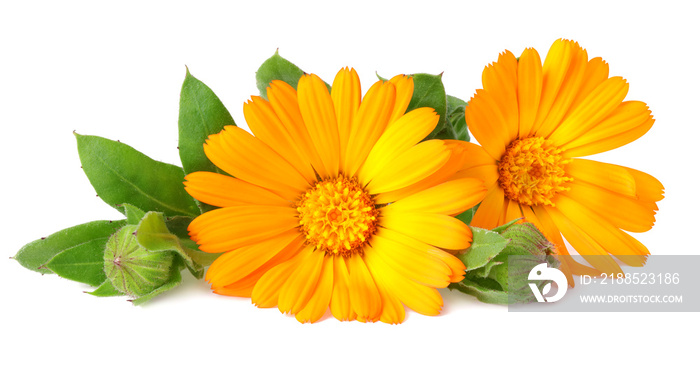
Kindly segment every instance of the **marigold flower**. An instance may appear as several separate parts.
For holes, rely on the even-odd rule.
[[[656,202],[663,198],[663,186],[657,179],[645,173],[626,167],[577,158],[607,151],[634,141],[649,130],[655,120],[646,104],[638,101],[623,101],[628,91],[628,83],[620,77],[608,77],[608,64],[598,57],[589,60],[586,50],[573,41],[557,40],[551,47],[543,65],[536,50],[527,48],[518,59],[509,51],[502,53],[496,62],[486,67],[483,73],[483,89],[478,90],[466,108],[466,120],[471,131],[484,150],[473,144],[467,144],[472,154],[461,172],[484,179],[488,192],[473,219],[472,226],[491,228],[522,216],[537,225],[555,245],[560,256],[569,255],[561,235],[582,255],[602,255],[588,260],[597,271],[564,257],[562,268],[573,286],[572,273],[622,272],[609,253],[632,266],[643,266],[649,253],[645,246],[624,231],[641,232],[649,230],[655,221]]]
[[[378,321],[400,324],[405,318],[404,305],[421,314],[437,315],[442,307],[442,299],[437,290],[462,279],[465,267],[460,260],[442,249],[455,250],[467,248],[471,240],[471,230],[454,217],[482,200],[486,192],[481,180],[470,178],[449,179],[458,169],[457,162],[464,160],[451,144],[438,140],[421,141],[435,128],[439,118],[431,108],[420,108],[404,114],[413,94],[413,79],[399,75],[389,81],[375,83],[362,99],[359,79],[355,71],[345,68],[336,75],[331,94],[321,79],[314,75],[304,75],[298,83],[298,91],[282,81],[273,81],[267,91],[268,100],[255,96],[244,105],[244,116],[254,136],[237,127],[228,126],[221,133],[210,136],[205,145],[205,153],[216,166],[234,177],[216,173],[198,172],[186,176],[186,190],[196,199],[221,208],[202,214],[189,225],[190,234],[204,252],[223,253],[209,268],[206,277],[216,294],[249,297],[259,307],[278,307],[280,311],[294,314],[301,323],[318,321],[328,308],[338,320]]]

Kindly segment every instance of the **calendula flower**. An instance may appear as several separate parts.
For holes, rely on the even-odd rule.
[[[654,120],[646,104],[638,101],[623,101],[628,91],[628,83],[620,77],[608,77],[608,64],[600,58],[589,59],[586,51],[573,41],[557,40],[550,48],[543,65],[536,50],[527,48],[518,59],[509,51],[502,53],[496,62],[486,67],[483,73],[483,89],[477,91],[466,108],[466,120],[471,131],[484,150],[469,143],[471,154],[463,172],[484,179],[488,192],[473,219],[472,225],[491,228],[522,216],[536,224],[555,245],[560,256],[569,255],[561,235],[582,255],[601,255],[588,260],[598,272],[564,257],[562,268],[567,274],[572,285],[571,273],[622,272],[609,253],[632,266],[643,266],[649,251],[645,246],[624,231],[641,232],[649,230],[655,221],[656,202],[663,198],[663,186],[657,179],[645,173],[626,167],[578,158],[610,150],[634,141],[649,130]]]
[[[463,157],[453,149],[457,146],[440,140],[421,141],[435,128],[439,118],[431,108],[419,108],[405,114],[413,92],[412,78],[401,76],[374,84],[362,99],[359,79],[355,71],[345,68],[337,74],[330,93],[322,80],[314,75],[305,75],[298,81],[298,91],[282,81],[273,81],[267,90],[268,100],[255,96],[244,105],[244,116],[254,136],[232,125],[207,140],[204,152],[216,166],[234,177],[216,173],[198,172],[186,176],[186,190],[196,199],[221,208],[202,214],[189,225],[190,234],[204,252],[223,253],[209,268],[206,277],[216,294],[249,297],[259,307],[278,307],[280,311],[294,314],[301,323],[318,321],[328,308],[338,320],[378,321],[400,324],[405,318],[404,305],[421,314],[437,315],[442,307],[442,299],[437,290],[462,279],[465,268],[461,261],[442,249],[457,250],[467,248],[471,240],[470,228],[453,217],[480,202],[486,192],[481,180],[469,178],[451,178]]]

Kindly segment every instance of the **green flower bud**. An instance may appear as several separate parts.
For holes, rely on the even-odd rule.
[[[558,267],[559,263],[553,256],[553,246],[533,224],[528,222],[520,223],[514,221],[489,231],[472,226],[473,240],[471,247],[458,257],[465,263],[466,273],[463,281],[450,285],[450,289],[456,289],[464,293],[473,295],[483,302],[502,304],[531,301],[535,299],[529,286],[528,276],[531,269],[542,263],[547,263],[552,267]],[[537,285],[543,285],[547,282],[541,281]]]
[[[173,273],[173,264],[176,254],[172,251],[150,251],[140,245],[136,237],[137,225],[128,225],[123,227],[111,236],[107,242],[104,255],[104,271],[108,279],[117,290],[132,297],[140,297],[152,292],[170,280]]]

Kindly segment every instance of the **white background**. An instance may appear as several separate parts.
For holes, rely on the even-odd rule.
[[[339,68],[349,65],[358,70],[365,89],[375,81],[374,73],[389,77],[401,73],[443,73],[447,92],[467,100],[481,84],[481,70],[505,48],[519,55],[525,47],[536,47],[543,59],[555,38],[577,39],[592,57],[601,56],[610,64],[611,75],[621,75],[631,83],[628,98],[647,102],[656,118],[656,124],[641,140],[595,158],[652,173],[665,184],[667,198],[659,203],[656,227],[637,237],[655,254],[697,254],[699,129],[698,14],[687,2],[604,2],[478,3],[432,1],[385,5],[377,1],[309,4],[260,2],[237,5],[204,2],[178,3],[46,1],[4,2],[0,6],[0,144],[3,241],[0,245],[1,336],[0,357],[4,368],[119,368],[167,365],[174,367],[270,368],[298,363],[311,368],[397,368],[541,367],[655,368],[662,366],[695,367],[699,314],[628,313],[528,314],[508,313],[505,307],[486,305],[456,292],[443,291],[445,310],[438,318],[409,313],[403,325],[341,323],[332,318],[306,326],[274,309],[256,309],[249,300],[213,295],[204,282],[187,279],[182,287],[142,307],[133,307],[122,298],[96,298],[82,293],[88,286],[22,269],[11,257],[25,243],[67,227],[97,219],[119,219],[121,214],[99,201],[81,169],[72,131],[122,140],[158,160],[178,164],[177,127],[179,94],[186,66],[217,93],[239,125],[244,126],[242,103],[256,91],[254,72],[278,47],[281,55],[330,82]]]

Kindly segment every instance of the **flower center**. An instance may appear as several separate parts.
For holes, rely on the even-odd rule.
[[[555,146],[552,142],[541,137],[531,137],[511,142],[498,164],[499,178],[498,182],[508,198],[521,204],[530,205],[553,205],[551,200],[557,192],[570,190],[564,185],[573,179],[566,176],[563,166],[572,160],[563,158],[561,154],[562,150]]]
[[[303,194],[296,205],[299,213],[299,224],[306,237],[306,244],[321,249],[328,253],[339,255],[348,256],[354,253],[361,253],[364,245],[369,238],[376,230],[378,211],[369,194],[362,189],[354,178],[339,177],[318,182]]]

